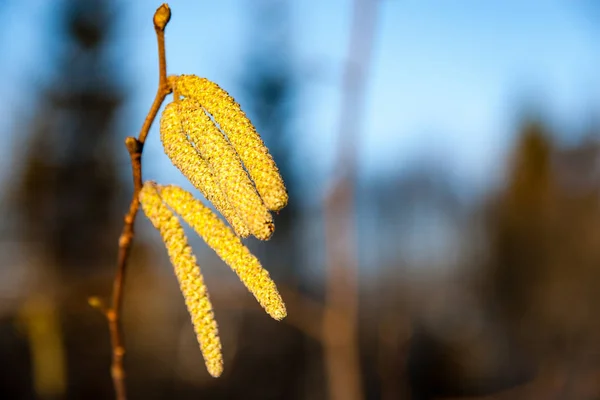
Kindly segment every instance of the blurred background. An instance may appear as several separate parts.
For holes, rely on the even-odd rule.
[[[594,1],[419,2],[392,0],[237,0],[207,1],[178,0],[170,3],[173,14],[166,36],[168,74],[195,74],[212,79],[232,94],[255,123],[284,175],[290,194],[289,206],[276,216],[276,231],[270,242],[245,241],[274,277],[289,308],[284,322],[271,321],[233,274],[199,238],[189,235],[208,284],[222,338],[226,370],[220,379],[212,379],[206,371],[178,285],[157,232],[140,213],[126,284],[124,319],[127,353],[125,365],[130,399],[182,399],[600,399],[600,4]],[[118,238],[133,186],[124,137],[137,134],[157,89],[158,67],[152,16],[160,2],[104,0],[0,0],[2,92],[0,114],[0,399],[112,399],[109,338],[105,318],[86,303],[89,296],[109,297],[115,268]],[[163,154],[155,122],[144,152],[144,178],[181,185],[199,195]]]

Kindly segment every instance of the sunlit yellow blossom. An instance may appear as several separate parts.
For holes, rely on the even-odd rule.
[[[273,232],[274,228],[272,216],[267,209],[244,168],[238,155],[231,145],[198,103],[191,98],[181,99],[177,104],[183,128],[195,148],[211,168],[215,179],[221,188],[229,203],[248,228],[253,235],[262,240],[268,240]]]
[[[198,339],[208,372],[215,377],[220,376],[223,370],[223,361],[217,325],[213,315],[212,306],[201,273],[191,249],[188,244],[182,227],[178,219],[162,201],[157,189],[157,185],[152,182],[146,182],[139,196],[142,207],[146,215],[152,223],[159,231],[163,239],[176,275]]]
[[[166,106],[161,118],[160,134],[165,152],[172,162],[195,187],[201,191],[208,201],[212,203],[232,226],[237,234],[243,237],[249,236],[250,230],[229,203],[223,192],[222,188],[219,186],[207,161],[202,158],[190,142],[183,130],[182,123],[177,103],[171,103]]]
[[[225,91],[215,83],[203,78],[192,75],[182,75],[173,81],[175,90],[179,95],[197,100],[219,125],[237,152],[254,183],[267,208],[274,211],[280,210],[287,204],[288,196],[284,183],[271,155],[250,121],[235,100]]]
[[[259,261],[227,226],[206,207],[188,192],[176,186],[161,186],[160,194],[164,202],[183,218],[205,241],[219,256],[227,264],[236,272],[240,279],[257,300],[267,313],[277,320],[283,319],[286,315],[286,308],[278,291],[268,272],[262,267]]]

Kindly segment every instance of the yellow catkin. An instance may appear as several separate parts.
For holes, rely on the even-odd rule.
[[[179,95],[197,100],[215,119],[239,155],[265,204],[270,210],[275,211],[282,209],[287,204],[288,196],[284,183],[273,159],[251,122],[234,99],[224,90],[210,80],[192,75],[180,75],[175,81],[174,88]]]
[[[283,319],[286,315],[286,308],[274,282],[270,277],[268,272],[262,267],[259,261],[230,229],[206,207],[188,192],[176,186],[171,185],[161,187],[161,198],[191,226],[218,255],[221,259],[233,269],[244,284],[270,316],[277,320]]]
[[[188,309],[206,365],[208,372],[215,377],[220,376],[223,370],[223,360],[221,350],[221,344],[218,334],[218,329],[214,316],[211,303],[201,273],[191,249],[187,242],[184,231],[178,219],[163,202],[157,190],[157,185],[152,182],[146,182],[139,196],[143,210],[154,226],[159,230],[166,247]]]
[[[165,152],[172,162],[195,187],[200,190],[207,200],[211,202],[232,226],[237,234],[246,238],[250,233],[249,229],[227,200],[221,188],[218,184],[208,163],[199,155],[197,151],[189,141],[183,129],[177,103],[171,103],[166,106],[161,117],[160,126],[160,134]]]
[[[253,235],[262,240],[268,240],[274,231],[273,220],[271,214],[264,204],[243,166],[236,152],[226,138],[202,108],[197,101],[187,98],[178,102],[179,112],[184,130],[195,147],[202,157],[210,166],[216,180],[221,187],[229,203],[235,210]]]

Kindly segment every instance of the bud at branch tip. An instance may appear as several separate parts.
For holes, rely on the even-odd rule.
[[[155,12],[153,20],[155,28],[159,30],[164,30],[171,17],[171,11],[168,4],[164,3]]]

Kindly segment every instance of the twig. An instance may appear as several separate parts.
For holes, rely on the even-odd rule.
[[[138,197],[143,185],[141,157],[145,141],[151,126],[165,98],[172,90],[168,82],[166,74],[166,64],[164,32],[171,16],[170,7],[165,3],[156,10],[153,20],[158,43],[159,79],[157,92],[153,103],[146,117],[138,137],[127,137],[125,143],[131,160],[134,189],[128,213],[124,219],[124,225],[119,240],[119,247],[117,269],[113,284],[112,299],[110,307],[106,307],[96,298],[90,298],[90,304],[100,309],[107,318],[110,334],[112,350],[112,359],[111,372],[117,400],[123,400],[127,399],[123,361],[125,350],[121,320],[125,274],[127,265],[134,237],[134,222],[140,205]]]

